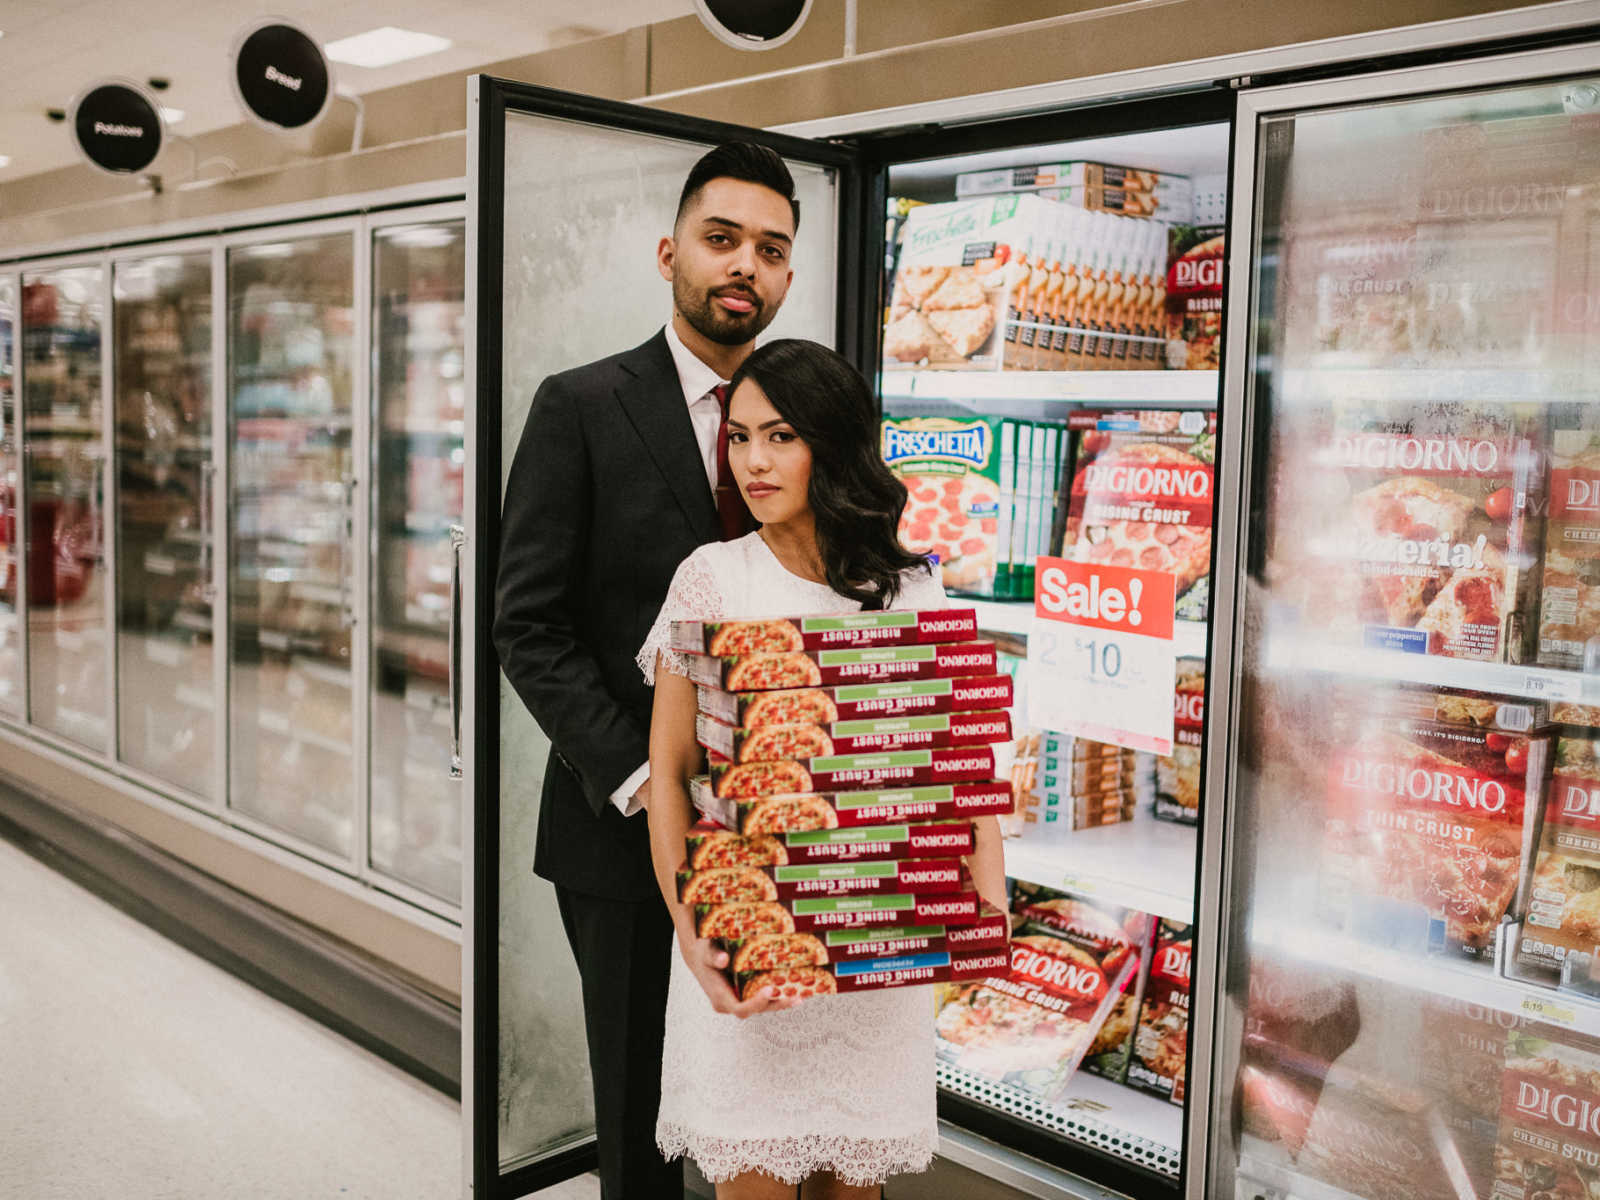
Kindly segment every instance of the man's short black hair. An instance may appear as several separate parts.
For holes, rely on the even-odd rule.
[[[675,222],[680,221],[685,211],[704,187],[715,178],[730,178],[765,186],[788,199],[797,233],[801,209],[795,195],[794,180],[782,157],[770,148],[746,142],[731,142],[717,146],[700,158],[689,173],[680,196]]]

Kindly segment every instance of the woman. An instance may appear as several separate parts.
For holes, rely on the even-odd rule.
[[[696,693],[681,658],[665,648],[670,620],[784,616],[883,608],[944,608],[944,592],[927,561],[903,549],[896,534],[907,491],[878,457],[874,399],[860,375],[838,354],[813,342],[780,340],[754,351],[731,381],[728,457],[737,482],[762,529],[739,540],[703,546],[682,563],[638,661],[655,688],[650,748],[650,831],[656,876],[679,933],[667,1011],[658,1143],[668,1158],[688,1154],[717,1186],[718,1200],[793,1200],[798,1185],[809,1200],[876,1196],[888,1175],[925,1169],[937,1143],[931,999],[923,987],[792,1001],[761,994],[740,1002],[721,973],[727,957],[695,934],[691,913],[676,899],[675,872],[683,860],[691,811],[686,782],[703,764],[695,733]],[[970,869],[981,895],[1003,908],[1004,880],[998,825],[982,817]]]

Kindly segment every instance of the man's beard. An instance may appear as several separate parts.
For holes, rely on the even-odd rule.
[[[713,292],[696,290],[680,276],[674,278],[672,286],[675,306],[694,330],[711,341],[723,346],[739,346],[753,341],[776,317],[776,309],[769,312],[766,305],[751,291],[740,289],[717,289],[726,292],[732,290],[750,301],[755,307],[747,314],[734,314],[716,304]]]

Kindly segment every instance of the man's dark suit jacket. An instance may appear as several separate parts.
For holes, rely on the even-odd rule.
[[[674,362],[663,331],[633,350],[549,377],[537,392],[511,468],[505,494],[494,637],[505,675],[554,747],[542,786],[534,869],[540,876],[588,895],[639,900],[657,895],[644,814],[623,818],[609,798],[647,758],[652,695],[634,662],[680,563],[698,546],[719,536],[714,503]]]

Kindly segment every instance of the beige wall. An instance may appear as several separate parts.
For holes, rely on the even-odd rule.
[[[517,59],[485,64],[484,73],[611,98],[638,99],[689,114],[765,126],[1216,56],[1527,6],[1517,0],[1348,0],[1322,5],[1246,0],[860,0],[855,59],[839,60],[845,32],[845,0],[817,0],[809,24],[791,43],[772,52],[748,53],[724,47],[690,16]],[[188,174],[188,154],[175,146],[157,164],[169,182],[161,193],[76,166],[0,185],[0,256],[178,222],[226,224],[230,213],[463,177],[466,167],[466,75],[453,74],[366,95],[364,152],[349,153],[354,109],[338,102],[314,133],[282,138],[249,124],[196,137],[199,160],[228,157],[241,168],[238,177],[220,180],[220,165],[206,167],[201,185],[179,183]],[[750,79],[776,70],[793,72],[777,79]]]

